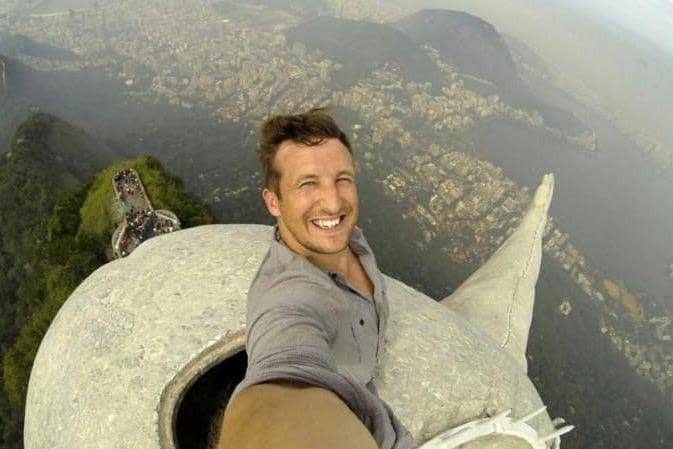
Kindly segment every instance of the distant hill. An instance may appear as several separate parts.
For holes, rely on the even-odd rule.
[[[117,158],[116,154],[78,129],[48,114],[39,113],[32,116],[20,125],[7,151],[0,156],[0,210],[0,261],[4,266],[0,268],[0,284],[17,286],[34,272],[32,264],[36,255],[35,249],[46,229],[46,222],[54,206],[61,196],[82,185],[96,172]],[[14,304],[22,295],[31,296],[29,291],[15,291],[10,295],[2,298],[4,303]],[[0,346],[7,336],[15,330],[11,327],[0,327]]]
[[[48,221],[55,205],[65,194],[81,186],[96,172],[116,158],[116,154],[75,127],[51,115],[37,113],[21,124],[12,139],[7,151],[0,156],[0,273],[0,359],[4,355],[34,310],[45,300],[45,286],[41,246],[46,238]],[[0,447],[11,448],[18,447],[13,443],[20,440],[22,413],[10,406],[4,390],[0,390]],[[4,362],[0,374],[5,379]]]
[[[510,53],[516,65],[519,77],[525,81],[525,72],[532,72],[536,73],[538,77],[548,80],[552,78],[551,70],[542,58],[537,54],[521,40],[511,35],[504,34],[502,35],[507,45]]]
[[[654,32],[649,22],[643,22],[641,34],[608,19],[618,9],[607,11],[599,17],[595,15],[595,2],[510,0],[506,2],[495,2],[491,0],[450,0],[442,3],[479,16],[526,43],[549,65],[554,75],[553,84],[571,94],[583,104],[604,114],[640,146],[661,167],[673,169],[673,101],[673,84],[669,75],[673,72],[673,56],[661,47],[670,47],[671,40],[663,34],[658,37],[659,46],[645,37]],[[647,14],[654,8],[666,8],[667,1],[646,2],[648,7],[638,8],[638,15]],[[390,0],[416,8],[420,4],[439,3],[422,0],[413,4],[400,0]],[[633,24],[637,23],[637,18],[625,15]],[[624,6],[637,3],[623,2]]]
[[[505,40],[491,24],[477,17],[464,12],[441,9],[425,9],[404,18],[394,25],[407,34],[418,44],[427,43],[437,50],[446,62],[454,67],[461,73],[478,79],[474,80],[467,79],[467,85],[472,89],[485,94],[496,93],[507,102],[515,106],[538,110],[542,115],[549,126],[563,130],[572,135],[579,135],[588,128],[571,114],[558,108],[545,104],[535,97],[518,75],[516,66]]]
[[[4,211],[0,216],[0,237],[4,243],[4,249],[18,257],[23,233],[42,223],[61,194],[69,191],[86,181],[95,173],[116,159],[117,155],[101,143],[96,141],[79,129],[53,116],[43,113],[39,113],[32,116],[21,125],[13,138],[8,150],[0,158],[0,208]]]
[[[397,22],[396,26],[407,34],[418,43],[428,43],[440,52],[447,62],[458,69],[461,73],[469,74],[496,84],[502,92],[514,90],[521,90],[522,86],[518,78],[515,65],[509,53],[505,42],[492,25],[479,18],[463,12],[440,9],[424,9]]]
[[[381,24],[328,17],[318,17],[288,30],[286,34],[289,44],[300,43],[312,50],[317,49],[323,52],[327,57],[343,66],[334,80],[338,87],[343,88],[349,87],[387,63],[395,63],[399,65],[403,76],[410,80],[418,82],[430,82],[437,89],[441,88],[442,75],[427,54],[409,37],[392,26]]]
[[[38,175],[42,168],[47,176],[54,181],[49,184],[61,184],[68,190],[73,187],[73,183],[87,179],[103,167],[119,157],[119,156],[105,145],[89,136],[82,130],[47,113],[36,113],[22,124],[15,134],[9,149],[0,163],[0,170],[8,166],[12,166],[16,169],[25,164],[37,164],[42,165],[31,175]],[[4,181],[3,173],[0,171],[0,181]]]

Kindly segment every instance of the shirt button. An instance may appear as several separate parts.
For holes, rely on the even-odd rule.
[[[360,325],[364,325],[364,320],[363,319],[359,319],[361,320],[359,321]]]

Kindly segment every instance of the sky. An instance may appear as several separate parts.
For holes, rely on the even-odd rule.
[[[569,6],[574,9],[585,12],[600,22],[623,27],[643,37],[673,55],[673,0],[558,0],[557,3]]]

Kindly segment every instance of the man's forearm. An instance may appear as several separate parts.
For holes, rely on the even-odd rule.
[[[378,449],[376,442],[369,431],[343,401],[340,397],[330,390],[296,382],[268,382],[248,387],[233,399],[225,411],[218,441],[217,449],[354,449]]]

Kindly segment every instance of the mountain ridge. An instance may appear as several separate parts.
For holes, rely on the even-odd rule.
[[[9,449],[20,448],[26,390],[33,361],[38,347],[56,313],[67,297],[83,279],[109,259],[110,239],[115,223],[108,211],[113,197],[112,178],[120,169],[132,167],[142,174],[147,194],[155,207],[171,209],[179,215],[183,227],[212,223],[213,219],[208,209],[184,191],[182,180],[166,172],[158,158],[148,156],[125,160],[79,128],[47,113],[37,113],[19,126],[8,152],[0,157],[0,206],[4,211],[0,219],[0,378],[0,446]]]
[[[513,58],[504,36],[490,23],[478,17],[465,12],[443,9],[424,9],[396,21],[395,26],[406,33],[419,44],[427,43],[437,50],[447,63],[457,68],[459,72],[492,83],[503,100],[516,106],[538,110],[549,126],[556,129],[566,130],[569,134],[576,136],[588,131],[588,127],[570,113],[540,101],[525,84],[519,75]],[[469,86],[478,91],[484,89],[483,83],[473,83]],[[486,88],[486,93],[491,93],[490,89]]]
[[[397,63],[404,75],[410,79],[419,82],[430,82],[438,92],[442,78],[429,57],[404,33],[389,25],[324,16],[319,16],[286,31],[286,35],[289,43],[301,42],[310,49],[318,49],[343,66],[334,80],[339,87],[344,88],[352,85],[386,63]]]

